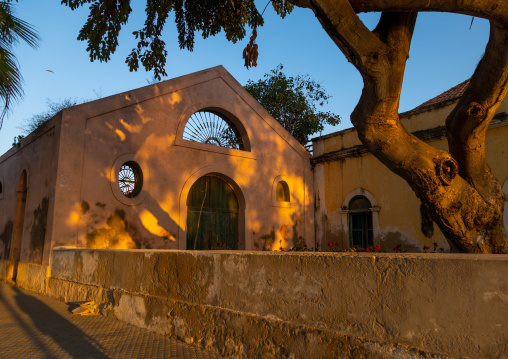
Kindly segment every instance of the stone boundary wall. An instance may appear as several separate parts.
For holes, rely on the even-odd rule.
[[[117,250],[53,249],[46,289],[48,295],[67,301],[94,300],[100,304],[102,313],[150,330],[173,336],[195,345],[211,349],[229,357],[320,358],[355,357],[380,358],[463,357],[505,358],[508,351],[508,255],[430,254],[263,252],[203,251]]]
[[[50,268],[51,267],[32,263],[18,262],[17,277],[15,283],[16,286],[39,294],[46,294],[47,288],[47,280],[50,272]],[[8,260],[0,260],[0,280],[7,283]]]
[[[51,267],[37,264],[19,262],[16,282],[16,286],[26,289],[39,294],[46,294],[47,286],[47,280],[50,273],[50,268]]]

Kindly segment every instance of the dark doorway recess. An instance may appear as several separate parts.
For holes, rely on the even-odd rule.
[[[192,185],[187,198],[187,249],[192,250],[216,250],[220,249],[237,250],[239,246],[239,204],[233,188],[223,179],[213,175],[207,175],[200,178]]]
[[[363,196],[356,196],[349,202],[349,232],[350,248],[358,247],[361,250],[373,245],[373,230],[371,204],[367,198]]]

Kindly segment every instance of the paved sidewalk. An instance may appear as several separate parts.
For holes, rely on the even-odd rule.
[[[125,323],[114,319],[101,316],[77,316],[69,313],[67,304],[53,299],[28,292],[0,282],[0,358],[92,358],[96,359],[115,358],[200,358],[204,359],[221,358],[217,354],[188,345],[180,341],[157,334]]]

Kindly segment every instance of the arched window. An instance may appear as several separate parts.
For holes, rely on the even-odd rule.
[[[372,208],[370,201],[365,196],[357,195],[350,200],[348,207],[348,211],[349,243],[351,248],[357,247],[363,249],[373,245],[373,225],[371,208]]]
[[[276,200],[279,202],[290,202],[290,193],[288,184],[284,181],[281,181],[277,183],[276,192]]]
[[[183,134],[183,139],[232,149],[245,150],[245,146],[244,141],[239,131],[232,121],[220,113],[207,110],[201,110],[192,115],[187,122]]]

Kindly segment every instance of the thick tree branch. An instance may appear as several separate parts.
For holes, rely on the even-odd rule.
[[[335,2],[312,0],[311,7],[326,31],[361,73],[364,81],[364,88],[359,102],[351,116],[351,120],[356,129],[360,139],[372,153],[392,171],[404,178],[418,196],[434,213],[433,218],[449,241],[452,248],[467,252],[501,253],[507,251],[501,208],[496,204],[498,196],[480,192],[459,176],[459,165],[450,153],[438,150],[412,136],[401,124],[398,114],[399,100],[416,14],[408,12],[394,13],[383,12],[379,24],[372,33],[364,36],[365,28],[357,24],[358,18],[353,15],[355,11],[344,1]],[[494,114],[497,107],[494,103],[503,97],[506,91],[500,90],[498,85],[498,93],[488,107],[488,112]],[[501,83],[506,82],[504,70],[490,70],[490,76]],[[502,46],[504,51],[508,48],[497,29],[494,33],[493,46]],[[498,64],[490,61],[490,66],[506,65],[506,58],[491,51]],[[500,192],[500,187],[497,182],[494,186]],[[489,64],[485,61],[485,67],[487,72]],[[488,92],[484,100],[488,103]],[[502,29],[502,22],[497,25]]]
[[[310,0],[310,6],[313,11],[327,33],[345,55],[352,64],[362,72],[369,71],[373,62],[377,62],[379,57],[388,50],[385,44],[380,41],[363,23],[358,17],[347,0]]]
[[[421,161],[420,153],[429,151],[429,146],[406,131],[400,123],[398,113],[400,94],[413,31],[417,13],[383,13],[377,26],[372,33],[386,46],[387,50],[378,58],[376,63],[368,64],[371,68],[369,72],[360,70],[364,80],[364,87],[361,98],[352,115],[351,119],[363,143],[374,153],[378,153],[378,158],[398,174],[402,174],[408,160],[407,148],[411,148],[410,154],[418,158],[412,158],[411,161]],[[432,166],[429,162],[425,167]]]
[[[293,4],[295,6],[302,8],[311,8],[311,0],[290,0],[289,2]]]
[[[485,137],[488,126],[508,91],[508,30],[491,20],[490,38],[484,55],[471,79],[469,86],[460,100],[448,117],[446,122],[448,143],[450,152],[459,164],[459,174],[476,188],[484,198],[492,196],[492,191],[499,191],[500,187],[487,164],[485,154]],[[496,195],[501,203],[504,202],[502,191]]]
[[[463,14],[495,20],[505,25],[508,24],[508,1],[504,0],[484,0],[480,1],[476,0],[413,0],[409,1],[405,0],[348,0],[356,13],[365,12],[425,12],[429,11],[440,12],[450,12]]]

